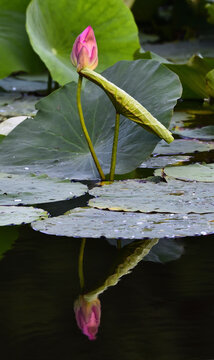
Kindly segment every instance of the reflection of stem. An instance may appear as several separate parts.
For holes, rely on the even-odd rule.
[[[120,114],[116,112],[115,126],[114,137],[112,151],[111,165],[110,174],[110,181],[114,181],[114,177],[116,164],[117,150],[118,139],[119,133],[119,128]]]
[[[83,262],[84,251],[86,240],[84,237],[81,242],[80,250],[79,255],[78,269],[80,284],[81,289],[83,289],[84,285],[84,279]]]
[[[85,300],[89,302],[94,300],[109,287],[111,286],[115,286],[119,281],[121,277],[129,273],[130,273],[131,268],[132,269],[148,254],[152,247],[158,243],[159,239],[147,239],[149,240],[144,240],[136,243],[136,246],[132,249],[132,253],[126,257],[123,263],[119,264],[112,275],[109,276],[100,287],[83,295]],[[134,245],[134,242],[133,244],[132,248]]]
[[[85,124],[82,108],[81,103],[81,95],[82,79],[82,75],[79,74],[78,84],[77,89],[77,104],[80,120],[83,131],[87,142],[92,156],[97,169],[99,173],[102,180],[105,180],[105,176],[102,169],[100,165],[94,149],[89,135]]]
[[[121,245],[121,239],[117,239],[117,249],[120,250],[122,246]]]

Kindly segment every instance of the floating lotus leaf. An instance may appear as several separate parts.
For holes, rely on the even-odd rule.
[[[167,166],[168,165],[176,165],[176,166],[180,164],[181,165],[182,163],[190,160],[190,156],[183,156],[179,155],[177,156],[159,156],[151,157],[146,161],[139,166],[139,168],[162,168]]]
[[[23,97],[15,100],[9,104],[5,105],[0,108],[0,116],[6,117],[25,116],[34,116],[36,113],[35,104],[39,101],[37,100],[41,99],[35,96],[25,96]]]
[[[200,128],[193,128],[195,129],[187,128],[177,128],[172,132],[175,134],[177,134],[184,137],[199,139],[210,140],[214,140],[214,125],[209,125],[211,126],[207,126]]]
[[[47,80],[46,82],[42,81],[33,81],[28,80],[28,81],[20,79],[13,77],[10,77],[0,80],[0,87],[4,89],[6,91],[23,92],[27,92],[29,93],[43,90],[47,90]]]
[[[187,183],[179,181],[175,181],[154,183],[148,181],[136,180],[128,180],[126,181],[115,181],[114,183],[93,188],[89,193],[96,197],[89,201],[89,205],[96,208],[120,211],[138,211],[146,213],[151,212],[180,213],[203,213],[214,212],[214,188],[213,184],[201,183]],[[180,167],[176,167],[177,170]]]
[[[153,154],[158,155],[171,155],[188,154],[192,154],[196,152],[203,152],[207,151],[214,150],[214,143],[212,142],[205,142],[197,140],[186,139],[186,140],[180,139],[176,139],[178,140],[174,140],[171,144],[167,144],[163,141],[160,142],[156,147],[153,152]]]
[[[33,229],[49,235],[65,236],[79,238],[97,238],[104,237],[108,239],[116,238],[136,240],[146,238],[181,237],[210,234],[214,233],[214,213],[206,214],[155,214],[148,214],[128,212],[118,212],[99,210],[91,208],[77,208],[64,215],[47,219],[42,221],[37,221],[32,224]]]
[[[164,170],[165,174],[171,177],[178,179],[189,181],[194,181],[210,183],[208,182],[214,182],[214,164],[190,164],[190,165],[174,167],[166,167]],[[159,169],[155,171],[155,175],[160,175],[161,171]],[[210,197],[214,196],[212,191],[211,190]],[[208,189],[210,185],[206,184],[207,189]],[[190,185],[192,186],[196,185],[191,183]],[[213,184],[211,184],[213,187],[214,188]]]
[[[97,179],[99,175],[93,161],[80,124],[76,101],[76,83],[70,83],[40,101],[37,105],[39,111],[34,119],[29,119],[16,127],[2,142],[0,146],[0,162],[1,170],[7,172],[26,172],[24,168],[28,167],[32,173],[40,173],[55,177],[68,177],[74,179]],[[172,110],[181,91],[180,82],[176,75],[154,60],[139,60],[137,61],[123,61],[116,64],[104,72],[104,76],[135,98],[156,118],[167,128],[171,118]],[[82,94],[83,111],[87,128],[103,171],[107,174],[110,170],[111,155],[115,121],[115,110],[104,91],[94,84],[87,81]],[[160,139],[133,122],[121,116],[118,146],[116,173],[121,174],[127,173],[133,170],[149,156]]]
[[[70,199],[74,197],[80,196],[87,192],[87,186],[77,182],[72,183],[68,180],[53,179],[46,177],[39,177],[27,175],[18,175],[6,174],[0,173],[0,204],[3,205],[32,204],[45,203]]]
[[[36,220],[48,217],[48,213],[42,209],[34,208],[35,207],[11,206],[0,206],[0,226],[16,225],[27,224],[25,223],[30,223]]]

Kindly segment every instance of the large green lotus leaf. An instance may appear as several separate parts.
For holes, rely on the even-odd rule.
[[[26,1],[20,5],[21,1],[15,1],[13,0],[5,2],[4,0],[0,0],[0,78],[3,78],[14,72],[20,71],[33,72],[39,71],[44,68],[44,67],[39,58],[33,51],[28,38],[25,28],[25,15]]]
[[[70,56],[73,44],[77,36],[89,25],[93,27],[98,45],[99,53],[99,60],[98,71],[101,71],[119,61],[124,59],[131,60],[135,51],[140,47],[137,29],[134,19],[130,11],[121,0],[114,0],[94,2],[94,0],[59,0],[33,0],[30,4],[27,11],[27,29],[33,48],[37,52],[48,68],[53,78],[62,85],[78,78],[76,70],[71,63]]]
[[[40,220],[48,217],[48,213],[42,209],[32,207],[14,206],[0,206],[0,226],[16,225],[20,225],[23,224],[30,223],[36,220]]]
[[[155,183],[147,181],[137,180],[129,180],[125,181],[115,181],[114,183],[96,187],[90,191],[90,195],[96,196],[88,202],[90,206],[101,209],[107,209],[117,211],[138,211],[146,213],[150,212],[181,213],[203,213],[214,212],[214,189],[213,184],[201,183],[187,183],[179,181],[171,181],[168,183],[163,182]]]
[[[201,128],[181,128],[177,127],[173,132],[175,134],[177,134],[184,137],[199,139],[206,140],[214,140],[214,125],[209,125],[211,126],[205,126]]]
[[[166,60],[158,55],[148,51],[146,52],[137,54],[135,58],[148,59],[155,59],[160,62],[165,64],[168,68],[175,72],[179,77],[181,81],[183,89],[182,98],[187,99],[202,99],[209,96],[209,87],[207,86],[206,75],[214,66],[214,58],[203,58],[202,56],[194,55],[187,61],[180,63],[173,63]]]
[[[166,64],[167,67],[176,73],[179,77],[181,81],[183,87],[183,91],[182,98],[187,99],[192,99],[199,98],[203,99],[209,96],[206,83],[206,75],[214,66],[214,59],[209,60],[200,56],[195,55],[185,64]]]
[[[97,238],[104,237],[108,239],[116,238],[129,239],[133,240],[147,238],[180,237],[210,234],[214,232],[214,213],[204,214],[162,214],[158,213],[154,214],[150,214],[127,212],[117,212],[94,209],[82,208],[77,208],[64,215],[47,219],[42,221],[37,221],[32,224],[33,229],[49,235],[65,236],[79,238]]]
[[[190,165],[174,167],[166,167],[164,170],[165,174],[171,177],[178,179],[189,181],[196,181],[209,183],[209,182],[213,183],[214,181],[214,164],[190,164]],[[155,175],[160,175],[160,171],[159,169],[155,171]],[[206,187],[209,188],[210,184],[206,184]],[[211,199],[213,196],[211,191],[210,195]],[[190,185],[194,186],[192,183]],[[213,184],[211,184],[213,187],[214,188]]]
[[[214,143],[212,142],[204,142],[197,140],[193,140],[189,139],[185,140],[181,139],[175,139],[171,144],[167,144],[163,141],[160,142],[156,147],[154,151],[154,155],[171,155],[188,154],[192,154],[196,152],[204,152],[209,151],[214,149]]]
[[[0,230],[0,260],[2,259],[5,253],[6,252],[11,249],[14,243],[18,237],[19,235],[17,228],[11,227],[1,227]]]
[[[18,175],[6,174],[0,173],[0,205],[34,204],[43,203],[49,203],[54,201],[58,201],[70,199],[74,197],[81,196],[87,192],[87,186],[77,182],[72,183],[68,180],[52,179],[42,176],[38,177],[27,175]]]
[[[37,106],[39,111],[34,119],[29,119],[18,126],[4,139],[0,146],[0,166],[6,172],[26,172],[23,168],[28,167],[30,172],[45,173],[51,176],[75,178],[80,179],[94,179],[99,177],[91,156],[80,123],[76,103],[76,83],[70,83],[40,101]],[[127,92],[146,107],[164,126],[169,127],[172,110],[181,92],[180,82],[176,75],[154,60],[139,60],[130,62],[126,61],[120,62],[105,71],[103,75]],[[87,82],[82,94],[82,101],[86,124],[99,160],[105,173],[109,173],[115,120],[115,111],[109,99],[101,89],[91,82]],[[150,154],[158,142],[159,138],[143,129],[138,125],[121,116],[116,172],[118,174],[130,172],[143,162]]]

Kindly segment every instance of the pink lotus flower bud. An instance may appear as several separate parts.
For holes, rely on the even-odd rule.
[[[71,54],[71,60],[73,65],[77,67],[77,72],[81,71],[84,68],[89,68],[93,70],[97,67],[98,63],[98,50],[94,32],[91,26],[88,26],[75,40]]]
[[[98,331],[98,328],[100,324],[101,311],[101,307],[100,302],[98,298],[90,302],[86,301],[83,296],[79,296],[79,298],[75,301],[74,306],[74,310],[77,323],[78,326],[86,336],[88,336],[89,340],[94,340],[96,339],[96,335]]]

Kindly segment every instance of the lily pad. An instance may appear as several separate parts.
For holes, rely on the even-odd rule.
[[[73,80],[77,80],[77,76],[76,69],[71,65],[70,56],[72,46],[77,36],[90,24],[94,30],[99,50],[99,60],[98,71],[101,71],[119,61],[124,59],[131,60],[135,51],[140,47],[137,28],[131,12],[121,0],[100,1],[95,4],[93,0],[65,0],[61,1],[55,0],[33,0],[28,7],[27,12],[27,29],[33,49],[37,52],[48,68],[53,78],[62,85]]]
[[[87,186],[76,182],[72,184],[69,180],[51,179],[47,177],[38,177],[27,175],[20,175],[4,174],[0,173],[0,204],[3,205],[32,204],[45,203],[49,202],[65,200],[70,199],[74,197],[80,196],[87,192]]]
[[[214,143],[210,141],[210,143],[197,140],[192,140],[188,139],[184,140],[176,139],[171,144],[167,144],[163,141],[162,141],[158,144],[153,152],[154,155],[173,155],[188,154],[192,154],[198,152],[202,152],[209,151],[214,149]]]
[[[191,157],[189,156],[183,156],[180,155],[176,156],[159,156],[151,157],[146,161],[142,163],[139,167],[140,168],[162,168],[167,166],[168,165],[176,165],[174,166],[180,165],[185,162],[190,160]]]
[[[194,40],[183,41],[167,42],[163,44],[152,44],[150,43],[144,44],[144,50],[149,51],[155,53],[164,58],[175,63],[179,64],[183,64],[187,62],[194,54],[197,54],[200,48],[200,54],[205,57],[214,57],[213,40],[212,36],[211,38],[192,39]]]
[[[146,238],[181,237],[210,234],[214,233],[214,214],[163,214],[149,214],[126,212],[120,212],[116,213],[112,211],[108,211],[84,208],[77,208],[64,215],[47,219],[47,220],[33,222],[31,225],[33,229],[49,235],[65,236],[77,238],[97,238],[104,237],[107,239],[117,238],[134,240]]]
[[[35,105],[38,101],[41,98],[34,96],[25,96],[20,99],[15,100],[9,104],[1,107],[0,110],[0,116],[8,117],[21,116],[33,116],[36,114],[37,110],[35,109]]]
[[[187,128],[181,128],[177,127],[173,132],[175,134],[177,134],[184,137],[207,140],[214,140],[214,125],[209,125],[211,126],[205,126],[201,128],[193,128],[195,129]]]
[[[40,101],[37,105],[39,111],[34,119],[29,119],[15,128],[3,141],[0,146],[0,159],[1,169],[7,172],[25,172],[24,168],[29,167],[31,173],[45,173],[51,176],[68,177],[75,179],[98,179],[98,173],[94,165],[80,124],[76,102],[76,83],[70,83]],[[165,126],[169,126],[172,110],[181,92],[180,82],[176,75],[154,60],[139,60],[131,62],[125,61],[117,63],[103,73],[105,77],[127,92],[146,107],[149,112]],[[82,94],[83,110],[87,128],[99,160],[104,172],[109,174],[113,138],[114,134],[115,111],[109,99],[101,89],[91,82],[87,82]],[[143,129],[138,125],[121,116],[116,169],[117,174],[127,173],[133,170],[149,156],[158,142],[159,138]]]
[[[19,93],[14,93],[0,92],[0,106],[4,106],[10,104],[15,100],[20,98],[23,96]]]
[[[40,209],[32,207],[28,207],[18,206],[20,207],[14,206],[0,206],[0,226],[16,225],[27,224],[39,219],[40,221],[42,218],[46,218],[48,217],[48,213],[42,209]]]
[[[189,181],[209,182],[214,182],[214,164],[190,164],[190,165],[174,167],[166,167],[164,170],[165,174],[171,177],[182,180]],[[155,175],[160,175],[160,171],[159,169],[155,171]],[[207,188],[211,185],[207,184],[206,184]],[[212,191],[209,196],[212,197]],[[191,182],[190,186],[191,185],[194,186],[195,184],[193,185]],[[212,183],[213,189],[214,187]]]
[[[29,93],[43,90],[47,90],[47,82],[41,81],[29,81],[18,79],[13,77],[10,77],[0,80],[0,87],[9,92],[9,91],[20,92],[25,92]]]
[[[150,212],[181,213],[203,213],[214,212],[214,189],[213,184],[197,183],[186,183],[179,181],[171,181],[168,183],[163,182],[155,183],[147,181],[137,180],[129,180],[125,181],[115,181],[114,183],[93,188],[89,193],[97,198],[89,200],[89,205],[96,208],[120,211],[138,211],[146,213]]]

